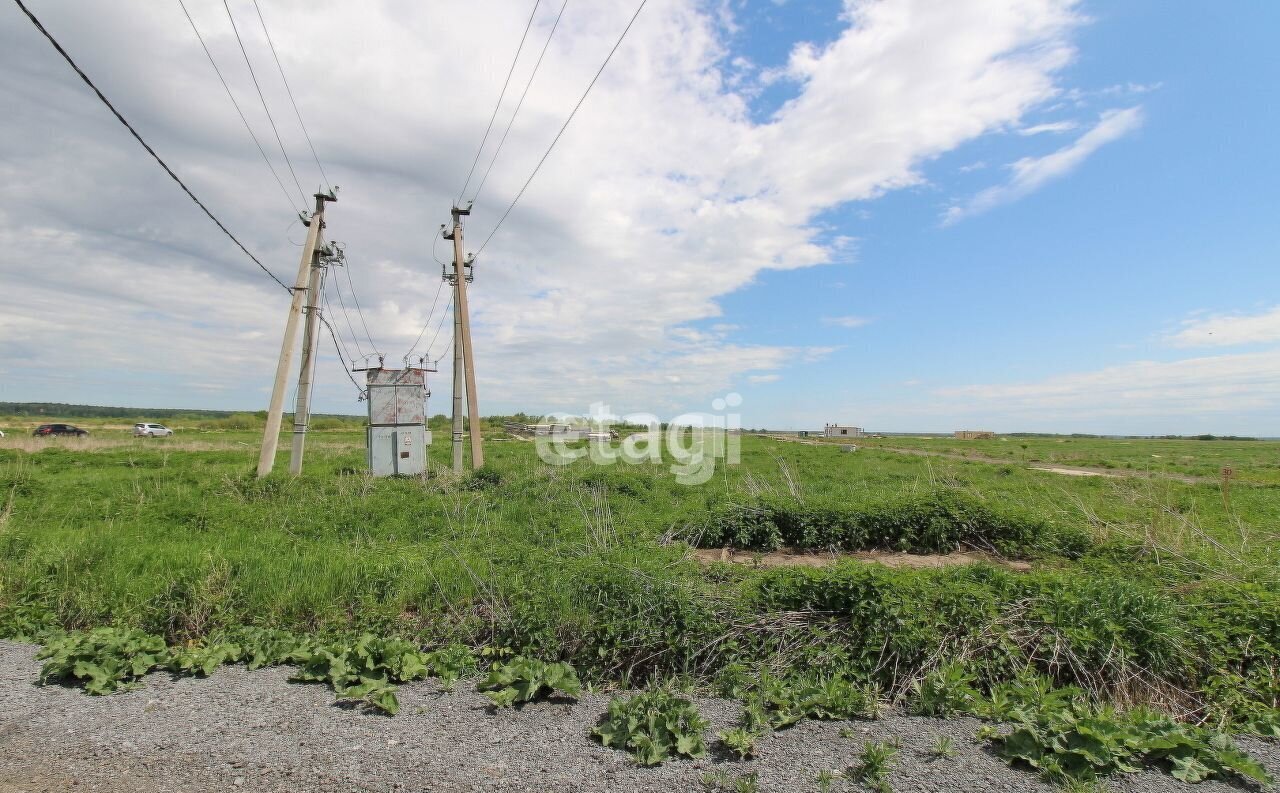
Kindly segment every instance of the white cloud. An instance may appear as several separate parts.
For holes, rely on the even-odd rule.
[[[850,315],[846,316],[822,317],[821,321],[823,325],[833,326],[851,329],[865,326],[871,322],[871,319],[863,317]]]
[[[1080,23],[1073,0],[977,0],[965,4],[904,0],[849,3],[842,35],[825,48],[796,47],[784,71],[798,91],[767,123],[753,123],[725,41],[726,9],[686,0],[652,0],[536,180],[479,259],[471,297],[482,410],[585,405],[600,398],[625,411],[706,398],[741,376],[763,376],[835,350],[735,342],[729,329],[692,333],[688,326],[720,316],[719,298],[753,283],[764,270],[808,267],[838,260],[849,241],[832,240],[818,218],[831,208],[920,183],[923,163],[983,135],[1009,129],[1061,91],[1054,78],[1075,54],[1070,37]],[[270,380],[286,306],[283,296],[170,183],[19,14],[0,17],[0,43],[10,68],[0,71],[0,97],[11,111],[1,132],[0,194],[0,322],[4,322],[0,367],[28,373],[5,388],[87,402],[120,401],[137,392],[185,405],[208,397],[183,383],[229,384],[236,404],[260,405]],[[281,2],[266,16],[318,152],[343,194],[329,210],[328,235],[348,243],[352,275],[377,345],[397,361],[421,330],[440,281],[425,235],[446,217],[492,109],[524,19],[483,4],[422,4],[402,0],[375,5]],[[287,279],[296,269],[298,228],[178,11],[131,0],[111,10],[64,1],[41,4],[44,21],[164,157],[262,260]],[[467,249],[476,250],[527,176],[625,23],[631,9],[608,4],[570,6],[467,228]],[[306,193],[317,180],[256,26],[241,26]],[[192,10],[265,144],[269,139],[226,19],[212,6]],[[344,376],[331,365],[321,371],[316,400],[323,410],[359,411]],[[34,365],[76,351],[65,371],[85,371],[78,391]],[[546,36],[556,9],[538,14],[530,40]],[[315,42],[336,41],[359,56],[338,58]],[[129,380],[136,374],[167,379],[162,392]],[[448,391],[447,362],[435,380],[437,408]],[[512,83],[522,86],[533,57],[523,57]],[[112,374],[86,374],[109,363]]]
[[[1101,147],[1124,136],[1137,129],[1142,123],[1142,111],[1139,106],[1120,110],[1110,110],[1103,113],[1098,123],[1082,135],[1073,143],[1048,155],[1036,158],[1030,157],[1019,160],[1012,164],[1012,176],[1007,183],[989,188],[980,192],[965,204],[949,208],[943,218],[944,225],[953,223],[963,218],[984,212],[996,206],[1016,200],[1033,192],[1049,182],[1070,173]]]
[[[756,375],[751,375],[747,377],[747,381],[752,384],[761,384],[775,382],[781,380],[781,375],[774,373],[776,374]]]
[[[1154,416],[1194,416],[1280,410],[1280,348],[1257,353],[1200,357],[1169,361],[1136,361],[1087,372],[1060,375],[1025,383],[973,385],[940,389],[934,392],[954,406],[962,404],[975,411],[998,410],[1002,416],[1029,416],[1059,420],[1120,416],[1143,418]]]
[[[1044,123],[1022,128],[1017,131],[1019,135],[1026,136],[1030,136],[1048,133],[1056,134],[1071,131],[1079,127],[1078,123],[1073,121],[1062,121],[1060,122]]]
[[[1144,84],[1129,82],[1124,84],[1116,84],[1100,90],[1098,93],[1102,95],[1134,95],[1143,94],[1158,90],[1163,86],[1162,82]]]
[[[1280,305],[1257,314],[1232,314],[1193,318],[1183,321],[1181,330],[1169,337],[1169,342],[1178,347],[1204,347],[1237,345],[1280,341]]]

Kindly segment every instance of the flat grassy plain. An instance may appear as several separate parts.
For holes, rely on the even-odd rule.
[[[964,440],[942,437],[934,438],[898,436],[894,437],[858,439],[858,443],[865,446],[899,448],[966,456],[987,457],[1018,463],[1037,463],[1089,467],[1129,472],[1143,472],[1155,475],[1177,475],[1219,479],[1222,467],[1233,467],[1236,482],[1280,484],[1280,442],[1270,441],[1165,439],[1111,439],[1080,437],[1000,437],[989,440]]]
[[[448,445],[438,431],[426,478],[373,479],[364,474],[363,431],[339,429],[311,433],[305,474],[288,478],[284,451],[271,478],[255,480],[258,433],[182,426],[172,439],[133,439],[126,421],[77,422],[93,432],[88,439],[33,439],[17,420],[0,421],[9,436],[0,441],[0,636],[32,638],[52,630],[117,625],[162,635],[171,643],[196,642],[218,630],[248,625],[327,635],[368,631],[407,638],[429,648],[459,641],[479,651],[517,652],[573,663],[588,681],[632,686],[670,680],[731,691],[736,682],[757,674],[838,676],[875,685],[887,698],[905,700],[929,671],[959,664],[982,692],[1033,673],[1119,706],[1151,705],[1189,721],[1251,730],[1273,718],[1280,701],[1280,486],[1274,480],[1280,443],[1193,441],[983,442],[984,455],[1006,449],[1006,463],[909,456],[863,445],[857,452],[743,436],[740,465],[720,467],[703,486],[681,486],[665,464],[549,466],[538,459],[532,443],[495,434],[486,445],[487,467],[459,478],[446,471]],[[1056,448],[1063,463],[1128,465],[1155,458],[1190,474],[1229,458],[1239,473],[1228,502],[1217,483],[1067,477],[1025,468]],[[832,557],[822,568],[699,562],[689,551],[697,544],[765,551],[796,544]],[[886,550],[943,554],[963,548],[988,554],[982,564],[897,569],[841,556],[845,551]],[[919,441],[922,447],[947,451],[961,442]],[[1013,558],[1029,563],[1029,571],[1002,563]]]

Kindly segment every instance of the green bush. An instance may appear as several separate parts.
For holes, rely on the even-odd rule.
[[[767,552],[785,546],[801,549],[823,549],[853,551],[880,550],[919,553],[946,553],[966,547],[1017,557],[1050,554],[1079,557],[1091,544],[1087,534],[1079,529],[1056,526],[1022,511],[1007,509],[997,511],[976,498],[955,490],[938,490],[922,496],[903,496],[894,500],[860,506],[805,504],[792,499],[764,498],[747,504],[731,504],[715,509],[689,531],[693,540],[702,547],[726,546]]]

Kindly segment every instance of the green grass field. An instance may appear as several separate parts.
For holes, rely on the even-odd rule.
[[[1095,467],[1112,470],[1181,475],[1218,479],[1223,467],[1233,467],[1235,481],[1280,484],[1280,443],[1273,441],[1190,440],[1015,437],[1002,437],[992,440],[961,440],[950,438],[889,437],[873,439],[859,439],[858,443],[866,446],[903,448],[942,453],[994,458],[1017,463],[1044,463],[1069,466]]]
[[[664,464],[546,466],[529,443],[492,433],[484,471],[457,478],[447,471],[447,436],[437,431],[429,478],[372,479],[364,475],[363,432],[354,426],[312,433],[304,476],[284,475],[286,451],[270,479],[256,481],[257,434],[193,422],[168,439],[132,439],[125,420],[85,421],[90,439],[32,439],[22,420],[0,421],[9,436],[0,441],[0,634],[17,637],[109,625],[139,628],[180,644],[244,624],[326,635],[371,631],[432,647],[452,643],[569,661],[589,680],[638,684],[667,680],[717,687],[757,673],[835,676],[874,684],[890,698],[907,698],[928,671],[959,663],[981,691],[1035,673],[1124,707],[1148,703],[1189,721],[1253,728],[1274,718],[1280,695],[1280,489],[1275,482],[1278,443],[1191,441],[914,441],[911,445],[941,451],[978,449],[1001,463],[905,455],[864,445],[857,451],[744,436],[741,464],[720,468],[706,485],[679,485]],[[1239,474],[1228,499],[1216,482],[1187,483],[1163,478],[1079,478],[1026,469],[1030,459],[1123,467],[1163,459],[1150,470],[1199,474],[1230,460]],[[839,559],[821,568],[696,562],[689,549],[730,543],[761,555],[780,546],[801,546]],[[989,561],[973,565],[893,569],[840,554],[872,550],[946,553],[963,548],[987,554]],[[1028,561],[1030,569],[1012,569],[1002,559]]]

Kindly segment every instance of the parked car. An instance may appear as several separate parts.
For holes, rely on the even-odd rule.
[[[172,435],[174,431],[162,425],[154,423],[136,423],[133,428],[133,435],[136,437],[166,437]]]
[[[2,431],[0,431],[0,438],[4,438],[5,436],[4,432]]]
[[[71,425],[63,424],[44,424],[36,428],[33,432],[33,436],[71,436],[80,437],[89,435],[88,431]]]

